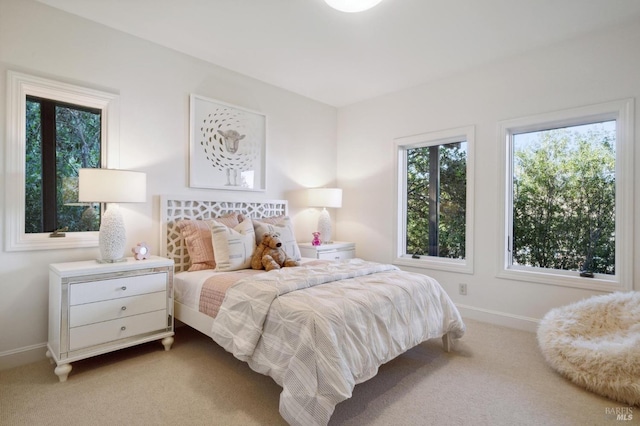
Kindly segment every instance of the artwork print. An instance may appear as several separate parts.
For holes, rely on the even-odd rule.
[[[191,96],[190,186],[200,188],[265,191],[265,166],[266,120],[265,115],[252,111],[195,95]]]

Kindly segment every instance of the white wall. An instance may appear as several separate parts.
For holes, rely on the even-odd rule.
[[[238,196],[256,199],[288,198],[297,233],[301,239],[309,239],[315,225],[312,213],[297,201],[296,192],[302,187],[332,184],[336,174],[336,109],[210,64],[57,10],[31,0],[0,0],[0,99],[0,139],[1,151],[0,174],[4,177],[6,135],[6,70],[14,70],[120,94],[120,167],[148,172],[148,204],[128,205],[124,211],[129,247],[144,240],[159,252],[159,194],[216,193],[209,190],[188,189],[189,94],[194,93],[267,114],[267,191],[263,193],[216,191],[223,196]],[[7,252],[0,253],[0,364],[1,368],[44,356],[47,337],[48,286],[48,263],[96,258],[98,249]],[[4,241],[4,209],[1,210],[0,240]],[[0,187],[0,197],[4,206],[4,178]]]
[[[341,239],[356,241],[359,256],[390,263],[393,258],[391,245],[394,235],[394,195],[396,178],[394,172],[394,138],[470,125],[476,125],[475,202],[475,267],[473,276],[429,270],[421,270],[439,279],[456,303],[463,307],[463,314],[486,320],[534,330],[536,323],[549,309],[598,293],[529,282],[519,282],[496,278],[497,268],[498,230],[497,207],[500,195],[499,178],[500,173],[497,128],[497,121],[627,98],[637,98],[640,94],[640,48],[640,25],[611,30],[550,47],[426,85],[342,108],[338,113],[338,185],[344,189],[344,207],[337,212],[337,231]],[[640,266],[640,216],[635,215],[635,264]],[[636,104],[635,164],[640,164],[638,116],[640,109]],[[468,296],[458,296],[458,283],[468,283]],[[635,290],[640,289],[640,267],[634,266]],[[635,186],[635,210],[640,211],[640,185]]]

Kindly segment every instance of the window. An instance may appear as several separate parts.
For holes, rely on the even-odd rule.
[[[631,243],[632,209],[632,147],[632,101],[622,101],[501,123],[501,139],[506,162],[505,193],[503,256],[500,275],[555,284],[596,289],[630,288],[632,258],[628,254]]]
[[[473,175],[473,127],[468,127],[401,138],[396,141],[396,148],[398,160],[398,229],[396,263],[409,266],[441,269],[471,273],[473,265],[472,259]]]
[[[6,192],[5,215],[5,247],[6,251],[85,247],[94,247],[98,245],[98,231],[99,211],[88,206],[78,206],[72,196],[76,188],[77,170],[81,167],[117,167],[118,149],[118,95],[10,71],[7,75],[7,147],[5,188]],[[50,238],[51,231],[64,227],[69,227],[64,238]]]
[[[42,233],[64,228],[68,232],[98,231],[100,222],[99,211],[89,204],[84,205],[78,202],[78,169],[83,168],[93,168],[100,167],[101,143],[101,111],[97,109],[87,108],[46,99],[27,96],[26,101],[25,216],[25,233]]]

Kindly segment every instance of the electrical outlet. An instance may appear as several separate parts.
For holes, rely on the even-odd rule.
[[[467,284],[463,283],[460,283],[459,286],[459,294],[462,295],[467,295]]]

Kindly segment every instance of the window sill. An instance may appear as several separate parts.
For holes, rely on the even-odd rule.
[[[618,279],[614,277],[607,279],[605,275],[597,275],[593,278],[579,277],[577,272],[573,275],[558,273],[544,272],[516,269],[504,269],[497,274],[498,278],[521,281],[531,282],[531,283],[551,285],[588,290],[607,291],[607,292],[618,291],[626,291],[631,290],[631,286],[622,284]]]
[[[53,238],[49,237],[49,233],[25,234],[16,234],[7,239],[6,246],[6,251],[19,251],[40,250],[61,249],[98,247],[99,242],[98,231],[93,232],[67,232],[65,237],[61,237]]]
[[[431,269],[468,274],[473,274],[473,270],[472,266],[468,264],[468,260],[464,260],[443,258],[436,258],[427,256],[423,256],[419,259],[415,259],[410,256],[400,256],[393,261],[393,264],[397,266],[403,266],[424,269]]]

